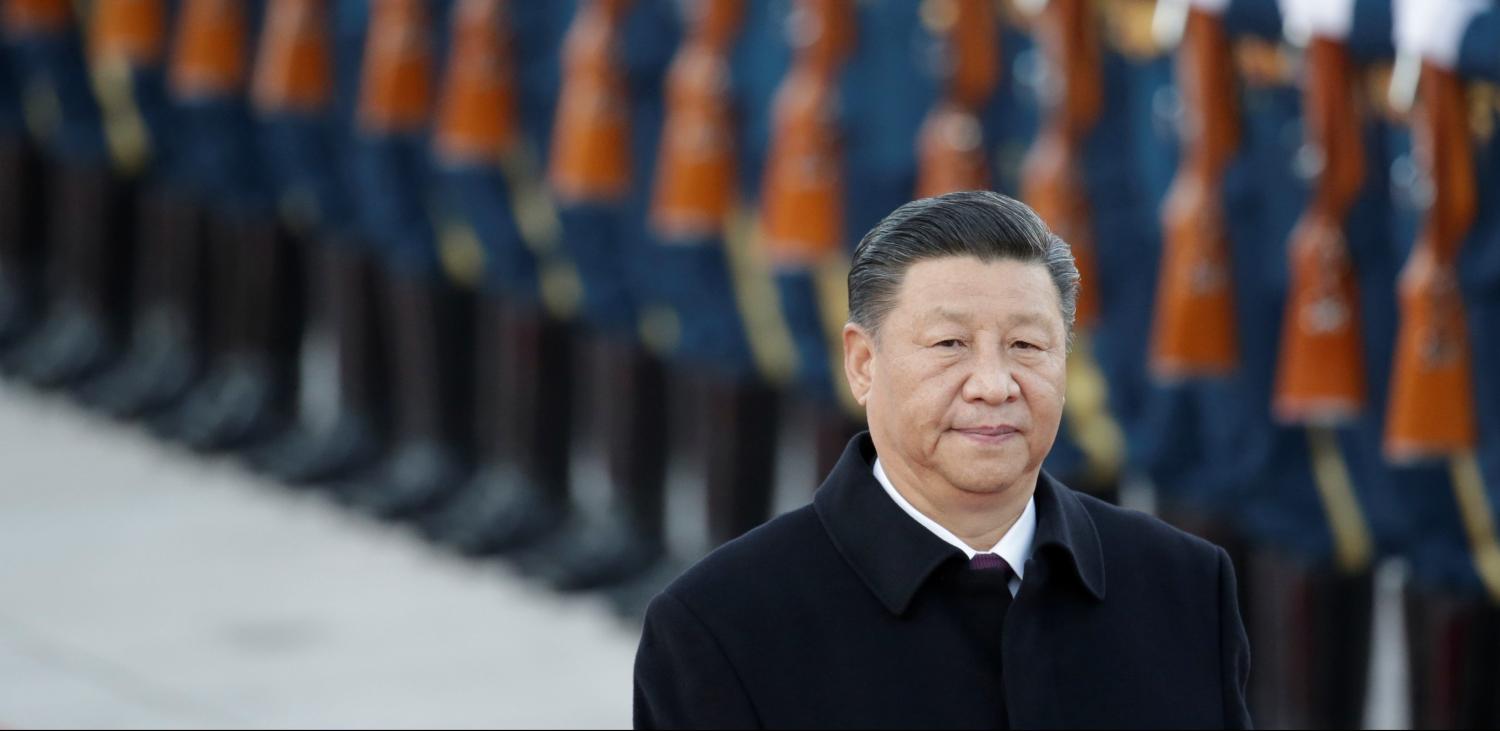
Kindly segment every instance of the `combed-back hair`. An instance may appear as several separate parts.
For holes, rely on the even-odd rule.
[[[848,279],[849,319],[874,335],[894,303],[907,269],[919,261],[949,256],[974,257],[982,261],[1008,260],[1045,265],[1059,294],[1063,319],[1071,342],[1079,288],[1080,276],[1069,245],[1051,231],[1031,208],[1012,198],[991,191],[966,191],[913,201],[899,207],[868,232],[856,248]]]

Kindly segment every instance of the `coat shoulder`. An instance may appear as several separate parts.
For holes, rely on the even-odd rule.
[[[692,608],[741,603],[757,595],[776,592],[795,583],[787,581],[789,573],[815,569],[821,562],[816,559],[832,551],[832,545],[812,506],[808,505],[778,517],[717,548],[690,568],[663,591]]]
[[[1222,548],[1202,538],[1175,527],[1156,517],[1136,510],[1120,507],[1081,493],[1075,493],[1095,525],[1107,560],[1136,562],[1165,567],[1196,566],[1217,568]]]

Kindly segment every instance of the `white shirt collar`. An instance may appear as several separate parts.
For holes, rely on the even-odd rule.
[[[1008,563],[1015,573],[1015,577],[1012,581],[1012,592],[1015,592],[1024,573],[1026,562],[1031,556],[1037,523],[1034,496],[1029,499],[1023,512],[1016,522],[989,552],[997,554]],[[970,560],[979,553],[950,531],[915,508],[893,487],[877,456],[873,468],[874,476],[894,502],[912,518],[939,538],[964,552]]]

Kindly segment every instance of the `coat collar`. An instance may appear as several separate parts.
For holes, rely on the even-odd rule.
[[[885,493],[871,471],[876,452],[867,431],[855,436],[814,497],[814,508],[830,538],[850,566],[892,614],[903,614],[929,576],[944,562],[965,556],[962,552],[937,537],[909,517]],[[1035,496],[1038,521],[1032,560],[1054,561],[1071,568],[1070,574],[1096,601],[1104,599],[1105,583],[1102,549],[1094,522],[1076,495],[1044,472],[1039,477]]]

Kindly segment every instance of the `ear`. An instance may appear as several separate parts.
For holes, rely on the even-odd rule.
[[[849,322],[844,327],[842,332],[845,376],[854,399],[860,406],[865,406],[871,389],[873,364],[875,353],[875,345],[873,336],[861,327]]]

